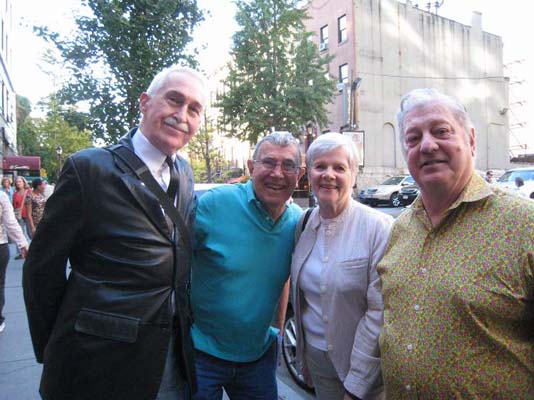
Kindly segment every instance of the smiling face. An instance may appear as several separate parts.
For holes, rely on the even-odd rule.
[[[321,215],[326,218],[333,218],[340,214],[349,204],[351,197],[351,192],[355,179],[350,167],[347,153],[344,147],[340,146],[330,151],[317,156],[313,161],[308,172],[311,187],[319,202]]]
[[[141,130],[150,142],[153,145],[165,154],[170,156],[174,154],[181,148],[186,145],[199,128],[204,105],[203,88],[198,79],[186,73],[180,72],[174,72],[169,75],[162,86],[152,95],[145,92],[140,97],[140,110],[143,115],[140,125]]]
[[[412,176],[420,186],[422,195],[444,195],[455,199],[461,192],[468,182],[474,170],[475,142],[475,134],[472,128],[467,133],[465,128],[458,120],[449,108],[439,103],[434,102],[415,108],[406,114],[404,121],[405,130],[404,143],[408,168]]]
[[[282,171],[282,162],[286,161],[295,162],[297,157],[297,148],[294,144],[283,147],[267,142],[262,143],[262,144],[256,161],[267,159],[276,160],[277,164],[274,169],[269,169],[265,167],[259,162],[254,163],[251,159],[247,162],[251,175],[254,191],[257,198],[263,205],[275,221],[283,212],[287,201],[293,192],[299,179],[303,172],[300,170],[296,172],[288,173]]]

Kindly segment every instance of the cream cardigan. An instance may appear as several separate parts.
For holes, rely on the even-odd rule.
[[[341,380],[348,391],[361,398],[373,397],[381,392],[382,386],[378,341],[382,320],[382,308],[381,285],[376,266],[385,251],[393,219],[392,217],[352,200],[337,220],[335,228],[328,241],[328,257],[324,262],[321,280],[321,308],[327,318],[325,334],[330,358]],[[314,209],[296,245],[292,259],[291,276],[293,305],[297,330],[297,362],[302,368],[304,361],[304,338],[301,316],[302,294],[298,286],[299,274],[315,243],[320,222],[319,209]],[[296,227],[301,227],[303,215]]]

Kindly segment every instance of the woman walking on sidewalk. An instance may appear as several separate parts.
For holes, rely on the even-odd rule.
[[[29,186],[25,178],[19,175],[15,180],[15,191],[13,194],[13,200],[12,200],[14,212],[15,217],[21,228],[23,233],[27,235],[25,231],[26,227],[27,212],[26,208],[24,204],[25,202],[26,196],[29,190]],[[21,259],[22,255],[19,253],[14,259]]]
[[[0,333],[5,329],[5,319],[2,312],[5,302],[5,279],[7,267],[9,259],[8,235],[16,245],[20,252],[21,258],[25,258],[27,252],[28,244],[21,227],[16,220],[12,206],[7,195],[2,191],[0,191]]]
[[[43,216],[45,206],[47,198],[44,193],[46,188],[47,182],[40,178],[35,178],[32,182],[33,191],[29,191],[25,199],[25,203],[27,218],[27,234],[31,240],[35,234],[36,229]]]

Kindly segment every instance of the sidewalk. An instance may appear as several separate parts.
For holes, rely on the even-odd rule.
[[[23,260],[13,260],[16,253],[15,247],[10,244],[10,261],[7,268],[5,293],[6,301],[3,312],[6,319],[6,329],[0,333],[0,400],[39,400],[38,388],[42,367],[35,360],[29,332],[22,292],[22,270]]]
[[[41,364],[36,363],[31,342],[23,298],[22,283],[22,272],[23,260],[14,260],[15,250],[14,246],[10,244],[10,261],[7,269],[5,294],[6,302],[3,313],[6,319],[6,329],[0,333],[0,400],[40,400],[38,389],[42,368]],[[294,389],[284,382],[290,382],[290,377],[285,377],[282,371],[282,379],[278,378],[279,399],[288,400],[308,398],[313,398]]]

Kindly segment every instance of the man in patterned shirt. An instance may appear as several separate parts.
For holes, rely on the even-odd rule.
[[[393,228],[388,249],[378,268],[383,284],[384,324],[380,339],[383,373],[387,399],[534,399],[534,202],[501,191],[488,185],[474,170],[475,148],[475,131],[464,107],[455,100],[433,89],[416,89],[403,97],[398,118],[401,146],[410,172],[420,187],[420,195],[409,210],[400,215]]]

